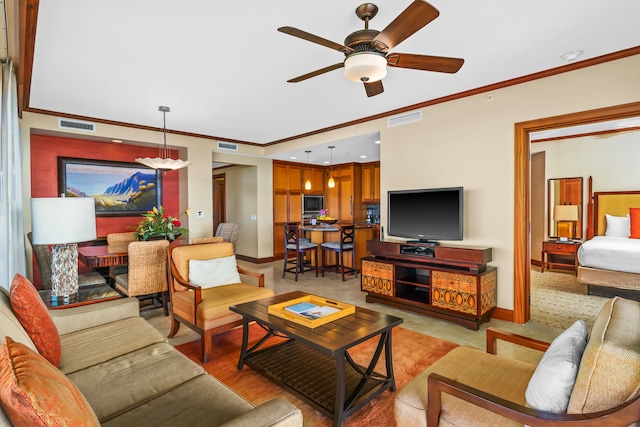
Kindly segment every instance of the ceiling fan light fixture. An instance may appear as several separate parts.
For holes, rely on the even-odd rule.
[[[144,157],[146,158],[135,158],[136,162],[157,170],[166,171],[180,169],[188,166],[191,162],[178,159],[173,159],[168,157],[169,151],[167,148],[166,139],[166,113],[170,112],[170,108],[165,106],[161,106],[157,109],[163,113],[163,141],[162,156],[154,158]]]
[[[384,78],[387,73],[387,60],[384,55],[374,52],[358,52],[347,57],[344,62],[344,74],[346,78],[352,81],[369,83],[378,81]]]

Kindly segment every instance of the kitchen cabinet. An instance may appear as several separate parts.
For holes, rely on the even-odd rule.
[[[274,235],[274,256],[279,257],[284,257],[284,225],[288,222],[302,222],[302,191],[303,185],[302,176],[303,168],[298,164],[291,164],[284,162],[274,161],[273,166],[273,184],[274,192],[273,197]]]
[[[334,167],[326,171],[326,183],[332,174],[336,184],[334,188],[329,188],[326,185],[325,198],[325,208],[329,210],[329,215],[337,218],[340,223],[347,224],[366,220],[366,210],[362,203],[362,198],[361,194],[362,188],[361,179],[362,181],[361,168],[360,164],[349,164]]]
[[[325,190],[324,183],[324,168],[320,167],[304,167],[302,172],[303,192],[306,194],[316,194],[323,195]],[[309,190],[304,189],[304,184],[307,180],[308,178],[311,183],[311,189]]]
[[[380,162],[373,162],[362,165],[362,202],[368,204],[375,204],[380,203]]]

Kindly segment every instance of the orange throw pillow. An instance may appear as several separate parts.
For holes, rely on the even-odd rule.
[[[630,238],[640,239],[640,208],[637,207],[629,208],[630,212],[630,232],[631,230]]]
[[[40,355],[23,344],[15,342],[9,337],[5,337],[4,343],[0,349],[0,402],[5,413],[14,426],[100,426],[99,421],[86,400],[72,381]]]
[[[61,343],[58,331],[51,317],[47,308],[38,292],[31,282],[22,275],[16,274],[12,282],[10,290],[10,304],[15,315],[33,342],[39,353],[56,367],[58,367],[61,355]]]

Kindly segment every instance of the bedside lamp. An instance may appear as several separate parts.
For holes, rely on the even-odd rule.
[[[52,245],[52,285],[51,294],[54,301],[61,302],[72,302],[77,299],[78,285],[78,242],[88,241],[96,239],[96,230],[95,199],[86,197],[79,198],[74,197],[70,198],[31,198],[32,235],[34,244],[43,244]]]
[[[577,205],[554,205],[554,219],[557,223],[557,234],[559,238],[573,239],[575,235],[575,225],[579,218],[579,210]]]

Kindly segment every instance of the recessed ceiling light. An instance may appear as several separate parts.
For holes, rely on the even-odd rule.
[[[297,160],[297,157],[295,156],[291,156],[290,159],[293,160]]]
[[[331,162],[329,161],[325,161],[327,160],[323,161],[323,164],[328,164]]]
[[[585,52],[582,50],[574,50],[576,51],[571,51],[566,53],[562,55],[561,56],[562,59],[568,62],[573,62]]]
[[[367,155],[360,155],[361,160],[362,159],[366,159],[367,157]]]
[[[112,139],[112,142],[115,143],[122,143],[123,141],[119,139]]]
[[[379,140],[375,140],[374,143],[377,144],[381,144],[381,141]]]

